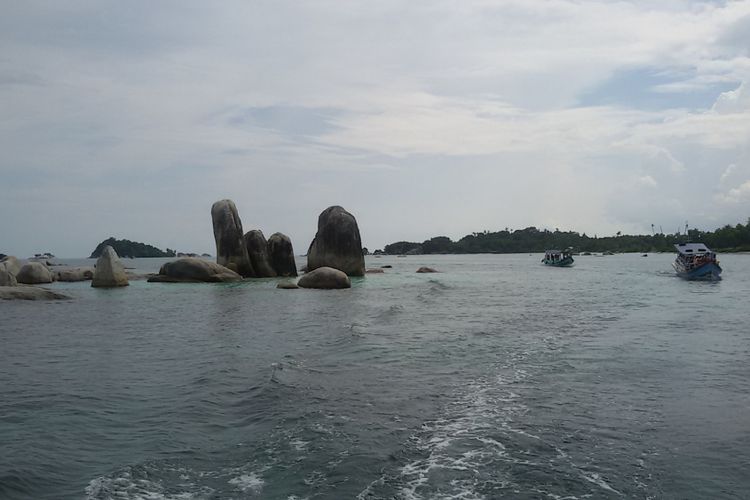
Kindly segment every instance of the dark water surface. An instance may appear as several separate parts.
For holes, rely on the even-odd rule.
[[[750,498],[750,255],[722,255],[723,282],[683,282],[670,271],[672,255],[580,257],[572,270],[540,266],[538,255],[431,256],[369,258],[368,266],[393,265],[386,273],[355,280],[351,291],[279,290],[272,279],[236,284],[151,284],[138,280],[122,290],[91,289],[88,283],[58,283],[51,286],[74,296],[76,300],[56,303],[0,302],[0,498],[152,499],[491,498]],[[163,259],[126,261],[144,270],[155,270]],[[441,274],[414,274],[422,264],[440,268]]]

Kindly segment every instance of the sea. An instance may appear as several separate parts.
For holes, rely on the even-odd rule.
[[[541,254],[367,257],[367,266],[386,272],[353,279],[351,290],[279,290],[273,278],[230,284],[163,284],[137,280],[120,289],[93,289],[89,283],[54,283],[49,287],[74,297],[67,302],[0,302],[0,499],[133,499],[156,500],[229,499],[747,499],[750,492],[750,254],[720,254],[724,280],[696,283],[678,278],[670,266],[675,254],[578,256],[572,269],[541,266]],[[123,259],[134,272],[155,272],[166,259]],[[434,267],[439,273],[417,274],[420,266]],[[94,264],[89,260],[66,260],[67,264]]]

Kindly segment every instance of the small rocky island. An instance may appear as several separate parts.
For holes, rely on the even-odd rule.
[[[128,258],[141,258],[164,257],[176,257],[176,252],[168,247],[165,252],[151,245],[124,239],[119,240],[111,237],[99,243],[89,258],[99,258],[107,246],[111,246],[119,257]]]

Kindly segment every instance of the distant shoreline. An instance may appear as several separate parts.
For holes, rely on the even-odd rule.
[[[471,233],[455,241],[446,236],[437,236],[421,242],[400,241],[386,245],[383,249],[374,252],[388,255],[413,254],[464,254],[487,253],[529,253],[542,252],[549,249],[562,249],[571,248],[578,252],[648,253],[674,251],[674,245],[690,241],[703,243],[714,251],[722,253],[735,253],[750,252],[750,219],[747,224],[727,225],[712,231],[704,231],[686,228],[684,233],[665,234],[655,232],[651,235],[624,235],[619,232],[613,236],[599,237],[573,231],[541,230],[533,226],[518,230],[487,231]]]

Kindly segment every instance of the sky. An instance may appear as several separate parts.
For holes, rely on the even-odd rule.
[[[297,254],[305,252],[316,231],[318,214],[330,205],[342,205],[357,218],[364,246],[372,250],[398,240],[421,241],[440,234],[456,239],[473,232],[536,227],[606,235],[651,232],[651,224],[669,234],[686,225],[710,230],[750,218],[750,1],[433,0],[315,1],[70,0],[65,2],[0,0],[0,252],[24,257],[47,250],[61,257],[85,257],[106,237],[125,238],[186,252],[215,253],[210,211],[213,202],[228,197],[236,202],[245,231],[282,232],[291,237]]]

